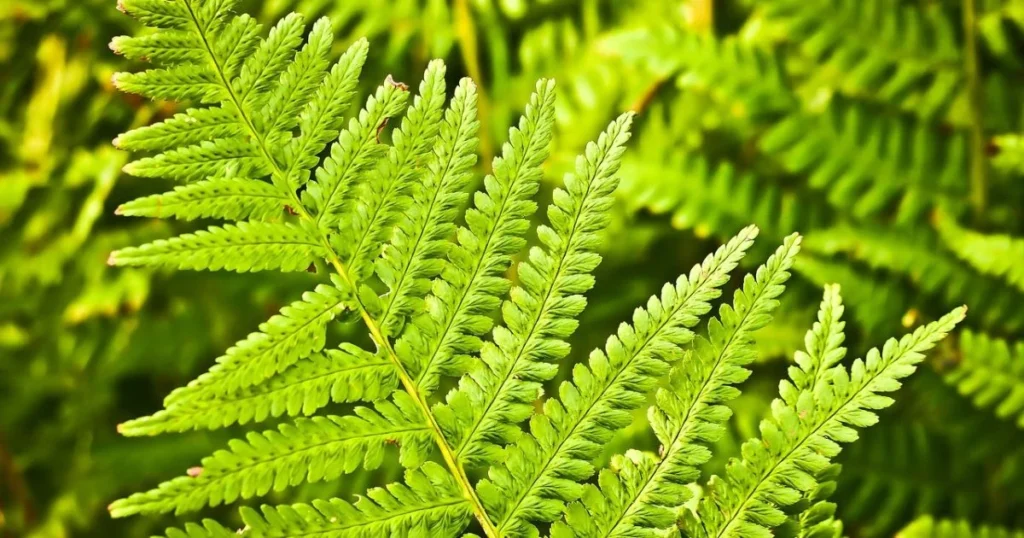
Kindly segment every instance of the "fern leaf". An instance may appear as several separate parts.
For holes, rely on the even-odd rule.
[[[121,36],[116,37],[111,41],[110,48],[115,52],[135,61],[149,61],[169,65],[185,63],[199,63],[205,61],[206,55],[205,51],[195,35],[185,31],[175,31],[171,30],[137,37]]]
[[[132,16],[147,26],[160,28],[177,29],[188,27],[192,20],[185,3],[169,2],[165,0],[118,0],[117,6],[119,10]]]
[[[804,391],[794,407],[778,399],[772,405],[772,417],[761,423],[761,439],[753,439],[743,444],[743,460],[730,462],[725,480],[711,479],[712,493],[703,499],[698,512],[701,522],[689,524],[687,529],[693,536],[744,537],[770,537],[772,528],[785,522],[785,515],[780,508],[791,505],[817,485],[815,478],[841,449],[840,444],[854,441],[857,437],[856,427],[865,428],[878,421],[874,411],[890,406],[892,399],[882,395],[900,388],[900,380],[912,374],[927,352],[963,319],[966,309],[958,308],[940,319],[899,340],[890,339],[881,351],[873,348],[863,360],[855,361],[849,373],[840,368],[830,382],[814,392]]]
[[[118,136],[114,141],[114,145],[121,149],[133,151],[163,151],[177,147],[198,145],[204,141],[237,138],[241,137],[244,132],[235,115],[222,108],[208,108],[190,109],[162,122],[139,128]]]
[[[158,100],[167,100],[183,102],[216,103],[225,97],[222,87],[218,85],[216,77],[211,71],[197,69],[192,64],[168,68],[152,69],[138,73],[116,73],[113,79],[114,86],[121,91],[135,94]]]
[[[304,105],[312,99],[317,89],[323,81],[330,65],[328,57],[333,40],[333,30],[329,19],[325,17],[314,23],[305,43],[288,64],[286,69],[270,92],[262,114],[257,117],[262,126],[261,131],[268,132],[272,136],[289,131],[299,124],[299,114]]]
[[[136,494],[112,504],[110,512],[114,518],[140,513],[174,512],[181,513],[262,495],[306,482],[332,480],[361,468],[372,470],[381,465],[388,444],[399,445],[401,463],[409,468],[421,464],[433,449],[433,440],[419,409],[408,394],[398,392],[393,401],[378,402],[373,409],[362,407],[356,408],[353,415],[304,418],[261,433],[249,432],[245,441],[237,440],[231,442],[228,449],[218,451],[203,460],[201,466],[190,469],[188,475],[165,482],[153,490]]]
[[[330,141],[338,137],[340,128],[344,122],[344,113],[355,95],[361,71],[368,53],[368,42],[363,38],[353,44],[332,67],[312,99],[306,103],[298,117],[299,134],[285,146],[285,159],[289,164],[286,173],[291,188],[299,188],[308,181],[308,171],[319,163],[319,155]]]
[[[956,387],[960,394],[971,399],[975,406],[982,409],[993,408],[996,416],[1006,420],[1015,421],[1019,427],[1024,428],[1024,342],[1013,343],[971,331],[963,331],[960,343],[960,360],[954,369],[945,375],[946,382]]]
[[[212,47],[208,46],[208,56],[220,70],[223,76],[220,84],[224,84],[238,76],[245,61],[250,58],[260,43],[262,27],[250,16],[243,14],[234,17],[226,24]],[[208,44],[211,37],[200,31],[199,35],[204,36],[204,42]]]
[[[213,218],[237,221],[243,220],[266,221],[282,217],[291,200],[271,184],[257,180],[237,178],[218,178],[176,187],[174,191],[144,197],[125,203],[117,208],[116,215],[164,218],[171,217],[186,220]]]
[[[503,307],[505,325],[495,328],[493,342],[484,343],[481,351],[482,367],[463,377],[458,390],[448,395],[448,406],[434,409],[443,428],[451,432],[457,456],[470,466],[497,463],[501,446],[513,441],[520,432],[519,424],[533,413],[532,403],[541,389],[540,383],[553,377],[558,368],[553,362],[568,354],[567,339],[576,327],[575,319],[585,307],[584,293],[593,285],[592,273],[601,259],[595,252],[600,240],[599,235],[608,223],[608,213],[618,181],[616,175],[621,155],[628,140],[632,116],[625,114],[612,123],[596,142],[587,146],[586,153],[577,159],[576,174],[566,176],[565,190],[557,190],[548,211],[551,227],[543,226],[537,231],[545,248],[535,248],[528,259],[518,265],[520,285],[512,290],[510,299]]]
[[[477,131],[479,126],[476,116],[477,95],[475,85],[468,79],[463,79],[456,90],[439,131],[438,138],[422,181],[412,186],[408,201],[402,202],[406,209],[394,230],[390,244],[385,247],[380,258],[376,260],[375,272],[390,291],[381,318],[381,325],[387,334],[398,334],[412,312],[424,310],[423,299],[430,290],[430,280],[440,275],[450,239],[455,230],[454,221],[461,206],[467,197],[465,193],[476,158]]]
[[[158,178],[168,178],[184,182],[190,182],[207,178],[226,175],[246,177],[258,177],[266,175],[269,171],[261,154],[251,145],[238,144],[235,140],[224,139],[202,142],[197,145],[178,148],[162,153],[156,156],[143,158],[132,162],[125,166],[124,172],[137,177]]]
[[[212,227],[206,230],[182,235],[169,239],[155,241],[141,246],[124,248],[111,253],[108,264],[122,266],[150,266],[197,270],[228,270],[242,272],[270,270],[291,271],[303,271],[326,254],[323,245],[310,234],[296,225],[253,221]]]
[[[316,225],[324,232],[332,230],[339,224],[340,215],[347,212],[345,207],[352,196],[353,187],[379,158],[386,152],[386,146],[378,140],[379,130],[387,119],[400,113],[406,105],[407,90],[393,83],[384,83],[368,100],[365,107],[341,134],[338,140],[331,146],[330,155],[316,172],[316,179],[307,184],[305,194],[317,212]]]
[[[941,237],[949,249],[964,261],[981,273],[1001,278],[1019,290],[1024,291],[1024,267],[1020,262],[1024,257],[1024,239],[1005,235],[988,235],[963,228],[950,218],[939,214],[937,227]]]
[[[417,97],[407,111],[400,128],[392,132],[392,143],[388,156],[360,187],[354,221],[350,225],[350,232],[357,240],[348,265],[350,272],[355,280],[363,280],[372,273],[374,260],[381,254],[382,244],[387,241],[401,210],[410,211],[411,201],[408,196],[408,192],[425,168],[425,161],[430,152],[439,131],[446,89],[444,78],[446,70],[442,61],[433,61],[428,65]]]
[[[1024,531],[1014,530],[998,527],[985,525],[979,526],[972,526],[968,521],[937,520],[930,516],[925,516],[917,519],[897,534],[897,538],[1024,538]]]
[[[392,484],[384,488],[373,488],[352,504],[335,498],[329,501],[315,501],[310,505],[297,505],[273,507],[264,506],[261,512],[246,508],[242,510],[242,518],[254,536],[270,538],[283,538],[293,536],[329,536],[333,538],[360,538],[374,536],[398,536],[414,538],[454,537],[463,531],[472,514],[469,504],[460,494],[457,486],[446,470],[434,463],[428,461],[419,469],[406,471],[405,482]]]
[[[362,400],[374,401],[391,394],[397,387],[398,381],[394,366],[386,358],[370,353],[350,344],[342,344],[341,348],[315,354],[261,383],[236,391],[207,398],[189,398],[179,399],[165,409],[150,416],[128,421],[118,425],[118,432],[126,436],[153,435],[166,432],[181,432],[193,429],[219,429],[235,424],[246,424],[283,416],[309,416],[330,402],[343,403]]]
[[[259,383],[313,353],[319,352],[325,344],[327,323],[343,310],[349,297],[339,285],[339,279],[335,276],[334,285],[321,284],[314,291],[305,293],[302,299],[282,308],[281,312],[259,326],[259,332],[252,333],[227,351],[208,372],[201,375],[186,386],[175,390],[166,398],[165,403],[168,407],[188,401],[194,402],[227,394]]]
[[[787,404],[796,405],[800,392],[807,390],[812,390],[829,379],[833,373],[832,369],[842,361],[846,354],[846,350],[843,346],[845,323],[841,319],[844,312],[839,285],[825,285],[824,297],[818,312],[818,318],[804,339],[806,351],[798,350],[795,354],[794,360],[795,364],[789,368],[790,381],[783,380],[780,385],[780,396]]]
[[[280,76],[292,61],[296,50],[301,45],[304,28],[304,21],[302,16],[296,13],[291,13],[279,21],[270,31],[266,39],[262,40],[254,52],[243,64],[239,76],[232,84],[234,92],[241,101],[242,111],[258,111],[265,103],[272,83],[277,82]]]
[[[597,512],[592,513],[594,536],[656,535],[675,525],[675,515],[691,495],[687,486],[699,476],[699,468],[711,457],[706,445],[717,440],[730,413],[725,404],[740,393],[734,386],[747,378],[750,373],[746,367],[757,357],[753,334],[770,322],[800,244],[800,237],[792,234],[756,274],[745,277],[742,289],[737,291],[732,305],[723,304],[717,317],[708,323],[708,338],[699,337],[686,359],[673,369],[669,386],[657,392],[656,404],[648,413],[652,427],[661,445],[658,458],[650,460],[641,454],[628,454],[617,462],[628,469],[620,483],[612,474],[599,480],[604,488],[601,495],[592,491],[584,496],[584,503]],[[560,534],[570,535],[570,528],[560,528]],[[581,510],[573,507],[568,513]]]
[[[709,302],[721,295],[719,290],[752,243],[758,231],[753,226],[748,228],[673,284],[665,284],[661,296],[650,297],[646,308],[638,308],[633,315],[633,325],[622,323],[616,335],[610,336],[603,352],[595,349],[587,363],[575,366],[572,381],[566,381],[559,388],[560,399],[548,399],[544,405],[544,413],[531,417],[530,431],[507,449],[504,464],[490,467],[488,480],[481,481],[476,490],[503,532],[513,534],[530,533],[531,521],[552,521],[561,515],[565,502],[577,499],[583,489],[579,483],[594,472],[590,461],[615,430],[628,424],[631,410],[640,407],[656,380],[667,373],[681,346],[690,342],[694,336],[691,329],[710,308]]]
[[[548,154],[554,118],[554,83],[543,79],[537,85],[518,127],[509,130],[509,140],[503,147],[502,156],[495,158],[492,175],[485,177],[484,189],[475,195],[475,208],[466,211],[466,226],[457,230],[458,243],[448,251],[448,264],[434,285],[427,312],[408,325],[395,346],[399,358],[407,369],[416,376],[416,384],[424,394],[432,393],[443,373],[464,373],[465,354],[477,351],[480,345],[479,336],[491,328],[492,322],[488,315],[497,308],[499,295],[507,291],[509,282],[501,275],[511,263],[511,256],[524,247],[528,216],[534,212],[536,205],[529,199],[536,193],[542,173],[540,167]]]

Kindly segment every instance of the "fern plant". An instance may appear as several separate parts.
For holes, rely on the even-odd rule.
[[[280,419],[278,426],[234,440],[180,477],[112,503],[112,516],[188,512],[376,468],[392,456],[406,469],[404,480],[366,493],[353,502],[337,499],[241,510],[245,536],[454,536],[470,528],[487,536],[621,536],[656,535],[677,527],[694,536],[765,536],[788,523],[786,510],[810,504],[794,525],[817,526],[832,458],[893,401],[886,396],[965,315],[962,307],[844,367],[840,293],[829,287],[818,320],[760,431],[722,478],[710,478],[698,503],[689,503],[706,461],[755,358],[754,333],[770,322],[800,248],[801,236],[791,234],[706,322],[706,337],[695,332],[759,233],[752,225],[649,300],[547,398],[543,390],[556,377],[590,290],[633,117],[627,113],[614,120],[577,160],[535,231],[537,242],[521,260],[554,122],[554,83],[542,79],[479,190],[469,197],[477,151],[476,88],[468,78],[460,81],[447,104],[446,69],[441,61],[431,62],[410,105],[408,86],[388,76],[353,117],[345,119],[369,50],[366,41],[356,41],[333,63],[331,22],[322,18],[307,30],[301,15],[288,15],[266,32],[249,16],[233,14],[233,0],[122,0],[120,7],[153,29],[139,36],[115,38],[111,48],[129,58],[152,61],[157,67],[114,77],[118,88],[152,98],[187,102],[193,107],[162,122],[124,134],[114,142],[123,149],[149,153],[124,167],[132,176],[172,178],[182,183],[172,191],[126,203],[117,210],[123,215],[228,221],[202,230],[115,251],[109,264],[200,270],[316,272],[322,281],[224,353],[207,372],[167,396],[162,411],[120,425],[124,435],[152,435]],[[657,454],[629,450],[600,472],[594,464],[602,450],[654,394],[649,423],[662,446]],[[359,319],[373,346],[333,342],[332,324]],[[232,536],[235,532],[212,520],[167,531],[167,537]],[[329,402],[349,413],[320,414]]]

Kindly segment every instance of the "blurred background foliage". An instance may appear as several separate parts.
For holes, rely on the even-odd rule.
[[[849,343],[856,354],[891,334],[919,325],[964,302],[971,308],[965,329],[933,356],[877,427],[841,456],[843,468],[836,499],[849,536],[890,536],[921,514],[1024,528],[1024,60],[1024,1],[1008,0],[270,0],[246,2],[247,11],[266,21],[290,11],[333,18],[342,47],[364,35],[373,43],[364,78],[368,89],[389,74],[408,82],[433,57],[447,60],[450,77],[472,76],[481,86],[483,172],[537,78],[551,75],[559,82],[558,131],[547,177],[558,180],[584,144],[621,110],[638,111],[638,127],[622,172],[623,186],[595,289],[572,346],[579,360],[664,281],[673,278],[747,223],[758,224],[767,250],[793,230],[806,234],[805,250],[779,318],[760,333],[761,360],[738,402],[732,428],[710,465],[715,471],[754,433],[790,357],[813,320],[821,284],[839,282],[848,303]],[[172,114],[175,110],[113,91],[110,75],[132,66],[106,49],[111,37],[135,31],[112,0],[0,0],[0,536],[142,536],[167,524],[154,518],[111,521],[104,510],[110,500],[180,472],[222,443],[231,431],[133,440],[116,436],[116,423],[157,410],[164,395],[208,367],[212,359],[310,284],[312,277],[170,273],[108,268],[104,261],[111,249],[171,234],[171,224],[113,217],[117,204],[164,187],[119,173],[128,156],[109,146],[114,135]],[[279,494],[276,502],[362,491],[370,475]],[[629,445],[656,448],[640,420],[607,449],[608,456]],[[396,475],[399,468],[385,466],[375,474]]]

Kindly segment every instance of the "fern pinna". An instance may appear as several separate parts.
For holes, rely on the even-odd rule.
[[[224,353],[209,371],[166,397],[163,411],[120,425],[124,435],[151,435],[282,419],[280,426],[233,441],[181,477],[111,504],[112,515],[191,511],[377,467],[393,452],[406,469],[404,481],[371,490],[357,499],[242,509],[244,536],[453,536],[471,528],[490,536],[622,536],[657,535],[678,525],[692,535],[761,536],[788,522],[784,510],[811,499],[840,443],[855,439],[854,427],[866,427],[925,353],[963,317],[962,308],[844,368],[838,290],[830,288],[822,313],[762,429],[763,439],[750,441],[724,479],[712,478],[693,518],[684,507],[728,415],[755,354],[752,335],[770,321],[801,243],[793,234],[707,323],[706,337],[696,336],[701,317],[709,312],[758,233],[751,226],[651,299],[546,400],[542,388],[555,377],[593,280],[632,115],[619,116],[578,158],[535,232],[539,241],[515,267],[515,285],[506,277],[516,255],[524,249],[554,122],[554,84],[542,79],[477,193],[467,196],[476,162],[476,91],[471,80],[461,81],[446,104],[445,65],[432,61],[410,105],[407,86],[388,77],[354,117],[345,120],[369,46],[358,40],[333,64],[331,22],[320,19],[308,31],[299,15],[286,16],[266,34],[250,16],[232,14],[232,0],[123,0],[119,6],[155,30],[142,36],[115,38],[114,51],[162,66],[114,78],[121,90],[194,105],[165,121],[127,133],[115,141],[126,150],[151,153],[125,167],[133,176],[174,178],[183,184],[170,192],[129,202],[117,210],[125,215],[235,221],[112,253],[109,263],[203,270],[319,272],[331,275]],[[594,459],[653,392],[657,395],[648,415],[662,448],[658,455],[630,451],[598,473]],[[375,347],[326,343],[331,322],[360,317]],[[234,536],[236,532],[210,520],[166,533],[168,537]],[[312,416],[329,403],[364,403],[345,416]],[[795,517],[796,526],[817,520]]]

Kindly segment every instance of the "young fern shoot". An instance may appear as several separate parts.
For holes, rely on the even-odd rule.
[[[370,489],[356,500],[318,499],[310,503],[241,509],[244,527],[236,532],[212,520],[166,531],[168,538],[324,536],[457,536],[470,530],[491,538],[533,536],[550,524],[553,536],[632,536],[654,534],[674,527],[713,442],[730,416],[725,404],[736,396],[755,356],[753,334],[769,323],[801,241],[793,233],[707,325],[707,338],[694,333],[759,232],[751,226],[646,302],[547,399],[542,388],[570,353],[570,342],[590,289],[634,116],[624,113],[587,147],[554,195],[536,235],[539,241],[515,267],[516,286],[505,275],[525,248],[554,128],[555,83],[541,79],[480,190],[469,196],[477,159],[477,94],[473,81],[461,80],[449,96],[444,63],[430,62],[410,103],[408,87],[388,76],[349,119],[369,43],[360,39],[332,63],[333,29],[325,18],[307,30],[301,15],[288,15],[267,32],[251,17],[234,14],[235,0],[122,0],[118,6],[154,31],[114,40],[111,48],[131,59],[152,61],[157,67],[114,77],[118,88],[148,97],[183,102],[185,110],[162,122],[121,135],[115,145],[146,154],[125,167],[129,174],[178,180],[174,190],[125,203],[117,212],[127,216],[226,221],[202,230],[113,252],[111,264],[236,272],[317,270],[320,282],[225,352],[206,373],[166,397],[163,410],[118,426],[124,435],[150,435],[260,423],[275,419],[276,426],[232,441],[178,478],[112,503],[112,516],[189,512],[377,468],[392,454],[405,470],[402,481]],[[853,439],[846,425],[866,425],[888,401],[882,398],[963,315],[958,311],[844,370],[838,291],[829,287],[821,315],[763,432],[772,450],[750,441],[744,457],[699,505],[700,525],[685,527],[691,534],[758,535],[785,519],[781,511],[828,477],[821,471],[836,442]],[[658,455],[630,451],[589,485],[600,449],[654,395],[650,421],[663,449]],[[338,320],[360,319],[374,347],[331,341],[329,327]],[[330,403],[348,404],[341,416],[320,413]],[[801,478],[798,485],[783,481],[777,469]],[[443,382],[456,386],[442,397]]]

